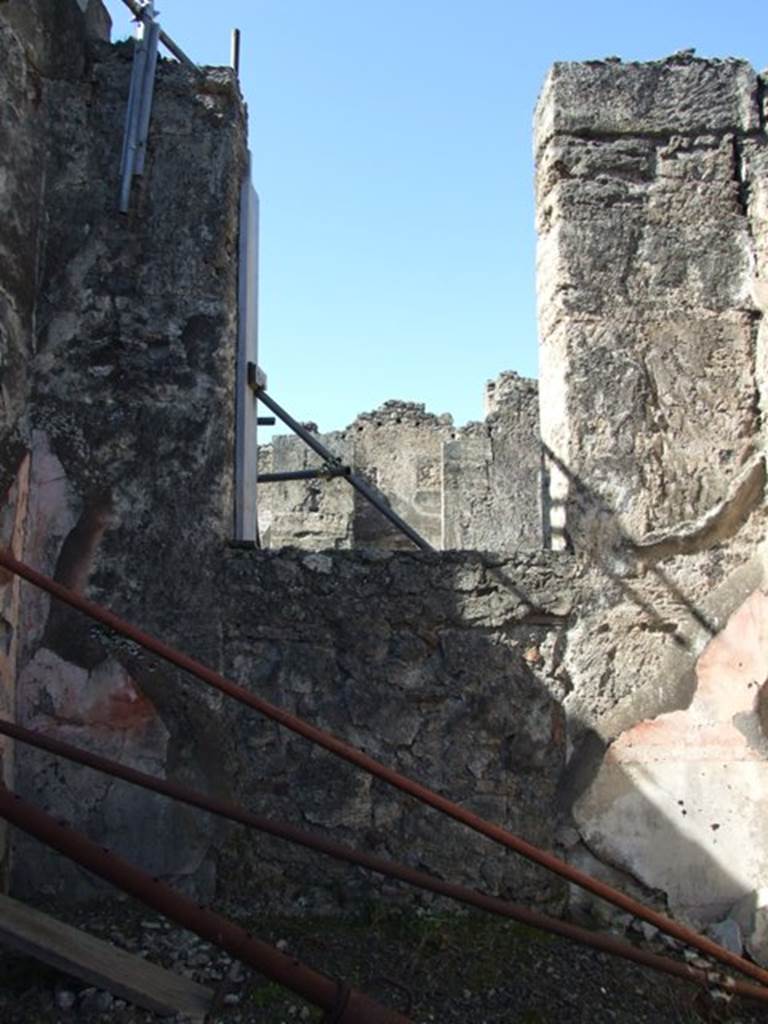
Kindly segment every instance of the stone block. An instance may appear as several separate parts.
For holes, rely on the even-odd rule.
[[[670,316],[648,321],[619,317],[561,323],[542,344],[542,388],[548,388],[542,406],[542,434],[557,492],[552,499],[563,503],[572,542],[606,545],[608,521],[613,520],[626,539],[640,540],[647,532],[704,515],[710,507],[725,499],[753,446],[756,430],[756,385],[752,373],[753,324],[749,314]]]
[[[743,896],[731,910],[731,917],[738,927],[744,938],[744,944],[750,956],[759,964],[764,967],[768,966],[768,887],[760,886]]]
[[[566,134],[586,137],[606,134],[640,135],[698,134],[731,131],[751,132],[760,129],[757,78],[749,63],[739,60],[704,60],[682,54],[649,63],[592,62],[555,64],[547,77],[538,102],[535,120],[535,145],[538,150],[555,135]]]

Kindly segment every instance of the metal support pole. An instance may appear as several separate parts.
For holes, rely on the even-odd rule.
[[[576,868],[552,854],[523,839],[387,766],[330,733],[269,702],[198,661],[132,625],[112,612],[16,559],[7,549],[0,548],[0,565],[105,626],[230,697],[362,770],[505,847],[629,913],[646,921],[667,934],[732,968],[768,986],[768,971],[727,950],[709,938],[656,911],[624,893]]]
[[[147,38],[146,45],[146,61],[143,76],[143,86],[141,91],[136,140],[136,153],[133,171],[134,175],[143,175],[144,171],[147,144],[153,101],[160,29],[159,24],[153,20],[146,31]]]
[[[380,495],[368,484],[353,471],[346,478],[351,485],[399,530],[403,533],[419,548],[426,551],[433,551],[431,545],[383,501]],[[262,402],[326,462],[335,466],[340,465],[340,460],[309,431],[291,416],[261,387],[256,390],[258,400]]]
[[[251,155],[249,151],[247,168],[241,185],[238,250],[238,332],[235,375],[235,467],[234,490],[234,541],[258,542],[257,484],[258,466],[258,415],[256,395],[251,385],[252,369],[256,369],[258,357],[258,272],[259,200],[251,181]]]
[[[240,62],[240,56],[241,34],[239,28],[234,28],[232,31],[231,44],[231,65],[235,72],[235,76],[239,78]]]
[[[149,790],[156,792],[232,821],[326,855],[474,907],[562,937],[708,988],[713,984],[706,971],[638,948],[611,935],[593,932],[516,904],[438,879],[421,871],[346,846],[303,831],[291,825],[256,816],[240,806],[198,792],[171,781],[158,778],[63,742],[0,719],[0,733],[19,741]],[[729,991],[768,1002],[768,990],[728,978],[721,980],[721,985]]]
[[[163,30],[160,30],[159,39],[172,55],[199,75],[203,75],[202,71],[184,52]],[[140,4],[134,0],[123,0],[123,2],[133,14],[136,19],[143,22],[146,16],[144,11]]]
[[[337,1010],[339,1003],[339,984],[250,934],[227,918],[194,903],[165,884],[93,842],[78,831],[59,823],[39,808],[25,801],[0,785],[0,816],[22,830],[145,904],[326,1011]],[[411,1024],[407,1018],[381,1006],[362,992],[342,986],[348,1000],[336,1019],[343,1024]]]
[[[351,473],[350,466],[334,466],[326,468],[280,472],[276,472],[260,474],[257,478],[257,483],[265,483],[314,479],[325,479],[337,477],[349,477]]]
[[[144,91],[144,75],[147,59],[147,44],[148,30],[143,20],[137,30],[126,114],[125,131],[121,163],[121,179],[119,201],[119,211],[127,214],[129,207],[131,185],[135,169],[138,140],[138,130],[141,113],[141,104]]]

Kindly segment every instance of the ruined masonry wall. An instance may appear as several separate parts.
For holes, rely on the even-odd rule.
[[[555,667],[575,581],[572,560],[545,553],[512,559],[413,555],[405,552],[265,553],[232,549],[233,383],[236,346],[238,207],[246,154],[244,108],[230,70],[209,70],[199,79],[174,63],[160,63],[145,179],[134,184],[131,213],[123,218],[115,210],[131,47],[84,40],[85,24],[74,1],[51,0],[20,26],[22,55],[29,31],[52,32],[52,18],[68,7],[85,58],[69,76],[36,79],[47,114],[34,145],[46,153],[37,277],[24,344],[29,373],[12,387],[17,449],[2,448],[10,486],[27,465],[29,485],[21,553],[26,560],[233,678],[545,845],[553,843],[555,790],[565,748]],[[561,894],[551,880],[434,816],[136,650],[24,585],[18,611],[16,713],[22,723],[148,771],[241,801],[255,811],[288,819],[479,887],[534,902],[555,903]],[[334,909],[382,891],[379,884],[211,820],[204,815],[17,745],[16,787],[110,848],[202,898],[267,899],[279,910]],[[87,898],[96,892],[92,878],[18,834],[13,881],[18,896]],[[1,42],[13,16],[27,9],[23,0],[0,3]],[[0,525],[16,522],[18,489],[10,488],[0,516]],[[0,51],[0,88],[11,65]],[[432,494],[426,511],[439,513],[439,497]]]
[[[486,423],[458,431],[416,406],[392,405],[362,418],[341,438],[366,472],[410,476],[395,507],[445,544],[516,548],[514,553],[429,555],[383,550],[392,540],[352,503],[336,509],[287,508],[307,529],[306,546],[380,545],[352,551],[231,550],[238,193],[245,167],[245,113],[230,71],[209,71],[199,80],[172,63],[161,63],[147,172],[126,219],[114,213],[121,128],[130,65],[128,48],[86,39],[86,23],[76,2],[6,0],[0,9],[0,91],[16,147],[0,147],[0,262],[2,539],[31,562],[224,672],[541,844],[621,884],[664,891],[674,912],[707,921],[754,897],[768,870],[764,804],[753,795],[768,791],[765,446],[761,415],[765,401],[768,177],[762,83],[742,61],[699,61],[687,54],[649,64],[557,65],[546,82],[537,113],[542,432],[546,458],[544,515],[553,539],[574,551],[522,551],[540,528],[538,445],[521,446],[535,431],[535,387],[512,376],[500,379]],[[526,901],[556,903],[561,894],[549,878],[433,817],[30,591],[0,579],[2,710],[37,728],[162,774],[478,887]],[[279,909],[331,908],[387,891],[298,853],[214,825],[201,815],[17,748],[16,783],[20,790],[149,870],[206,898],[230,884],[248,900],[265,893]],[[19,894],[89,896],[94,885],[85,875],[19,836],[14,879]],[[451,518],[448,495],[463,489],[480,503],[471,516]],[[276,470],[307,464],[286,441],[270,453]],[[396,444],[404,429],[428,444],[411,463]],[[49,48],[56,39],[69,40],[63,66]],[[690,888],[690,863],[705,884]]]
[[[86,63],[86,35],[99,29],[98,22],[66,4],[32,0],[27,3],[6,3],[0,22],[0,49],[4,65],[0,80],[0,225],[0,452],[0,541],[19,555],[23,548],[27,508],[30,462],[24,443],[24,419],[32,384],[30,371],[36,347],[35,331],[37,290],[40,284],[41,253],[44,247],[45,194],[48,159],[45,137],[51,115],[46,85],[55,81],[72,81],[82,74]],[[19,650],[20,581],[0,576],[0,716],[15,717],[17,659]],[[0,822],[0,891],[7,886],[9,870],[9,846],[5,824]],[[7,785],[13,782],[13,745],[0,739],[0,776]]]
[[[746,62],[701,60],[685,55],[646,64],[555,64],[541,93],[536,120],[539,313],[541,332],[542,441],[549,451],[553,536],[580,550],[647,541],[649,536],[699,518],[725,498],[760,448],[759,406],[762,383],[756,376],[755,343],[760,314],[753,297],[757,224],[751,196],[765,189],[758,163],[765,150],[756,76]]]
[[[113,46],[89,35],[89,26],[103,24],[103,9],[82,11],[75,2],[10,0],[0,6],[0,89],[17,104],[3,110],[3,126],[15,143],[1,148],[8,165],[0,197],[13,216],[0,220],[0,253],[16,253],[18,267],[3,264],[0,287],[15,303],[2,305],[4,407],[2,465],[7,495],[1,523],[12,524],[21,470],[29,473],[28,511],[24,522],[23,555],[32,564],[81,591],[98,576],[105,601],[157,629],[181,595],[187,604],[191,647],[215,659],[219,637],[206,618],[208,584],[231,530],[233,375],[236,328],[238,196],[245,165],[244,111],[230,71],[210,72],[199,81],[176,64],[161,60],[146,175],[134,188],[131,213],[123,218],[116,211],[122,130],[130,69],[131,46]],[[115,658],[93,639],[88,624],[25,586],[15,630],[16,716],[151,770],[165,770],[169,732]],[[160,829],[151,826],[153,802],[136,793],[121,825],[117,809],[104,808],[114,827],[129,838],[126,852],[175,845],[186,817],[166,808]],[[19,791],[39,797],[43,791],[24,750],[16,749]],[[36,859],[36,844],[18,839],[16,863],[26,869]],[[81,825],[92,825],[71,805],[61,805]],[[91,779],[88,785],[103,795],[103,780]]]
[[[768,785],[768,744],[761,710],[768,673],[765,621],[766,556],[765,439],[761,413],[765,403],[766,203],[768,179],[763,82],[740,60],[702,60],[685,53],[643,65],[613,61],[555,65],[544,84],[536,114],[537,196],[542,438],[547,463],[549,524],[553,542],[585,556],[584,601],[571,628],[562,668],[570,683],[565,703],[569,733],[569,764],[564,776],[563,803],[572,810],[576,832],[567,832],[568,855],[579,865],[599,871],[623,869],[624,885],[633,880],[665,892],[673,911],[700,922],[725,917],[739,900],[754,900],[768,869],[763,793]]]
[[[324,444],[342,460],[374,484],[397,512],[437,550],[470,549],[507,552],[538,549],[543,545],[537,384],[508,371],[488,384],[489,397],[486,421],[456,428],[450,415],[435,416],[416,403],[390,401],[371,413],[362,414],[346,429],[321,436]],[[290,546],[311,550],[375,545],[387,549],[409,548],[411,543],[341,479],[263,484],[259,491],[260,536],[264,546],[274,549]],[[320,467],[320,459],[293,435],[275,437],[270,445],[259,448],[260,473]]]

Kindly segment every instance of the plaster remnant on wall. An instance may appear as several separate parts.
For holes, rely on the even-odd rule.
[[[760,591],[753,593],[706,648],[696,664],[696,688],[690,707],[638,723],[612,743],[593,784],[574,808],[575,818],[590,847],[652,888],[664,890],[674,911],[700,923],[722,919],[734,903],[763,884],[768,864],[765,824],[768,806],[768,740],[760,713],[768,677],[768,595]]]

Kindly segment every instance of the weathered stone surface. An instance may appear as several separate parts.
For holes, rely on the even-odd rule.
[[[552,694],[556,689],[557,637],[567,619],[574,567],[569,560],[541,554],[490,562],[478,556],[392,553],[370,559],[362,551],[304,555],[233,553],[225,569],[225,670],[255,688],[260,695],[301,714],[415,778],[544,845],[551,845],[555,819],[537,813],[536,806],[552,806],[562,755],[562,722]],[[233,787],[252,806],[278,817],[304,820],[325,834],[448,875],[476,885],[538,901],[556,892],[539,872],[386,788],[268,723],[224,705],[219,724],[209,737]],[[246,888],[274,878],[316,904],[328,899],[329,878],[342,876],[298,853],[259,843],[258,859],[234,837],[227,849],[227,872]]]
[[[719,920],[739,897],[758,887],[768,868],[768,837],[765,826],[768,796],[768,749],[762,712],[764,682],[768,673],[768,595],[756,591],[730,619],[724,631],[709,643],[696,665],[696,689],[689,707],[634,726],[612,743],[594,782],[574,808],[575,817],[589,846],[651,887],[665,890],[673,909],[697,920]]]
[[[768,965],[768,887],[762,886],[742,897],[731,910],[731,916],[739,927],[744,937],[744,941],[747,951],[755,961],[764,966]]]
[[[0,717],[12,721],[16,721],[17,668],[20,650],[21,602],[21,580],[2,570],[0,574]],[[30,458],[26,456],[22,459],[13,485],[0,503],[0,543],[17,557],[23,554],[29,501]],[[15,779],[15,757],[14,744],[3,736],[0,740],[0,781],[7,786],[13,786]],[[9,829],[3,821],[0,825],[0,891],[7,891],[9,883],[11,847]]]
[[[543,542],[541,500],[541,450],[539,438],[539,396],[537,383],[506,371],[486,386],[486,418],[483,424],[471,424],[459,430],[453,440],[445,442],[443,448],[443,549],[471,549],[507,552],[540,548]]]
[[[541,146],[557,133],[589,136],[595,134],[661,135],[735,130],[752,131],[760,127],[756,76],[748,63],[741,60],[705,60],[683,53],[658,61],[643,63],[628,63],[595,61],[580,63],[556,63],[546,79],[537,109],[535,129],[537,146]]]
[[[752,285],[756,236],[761,237],[759,201],[746,198],[760,192],[762,176],[757,167],[762,144],[754,114],[757,79],[746,64],[679,57],[649,64],[556,65],[540,98],[537,123],[539,252],[538,267],[541,343],[542,435],[549,462],[551,534],[556,542],[585,550],[640,540],[643,534],[698,517],[724,498],[744,463],[757,448],[761,428],[757,414],[760,384],[754,358],[757,329]]]
[[[89,28],[75,1],[22,5],[14,1],[0,8],[0,86],[10,98],[2,128],[13,134],[14,144],[0,149],[9,166],[0,200],[12,204],[14,217],[1,219],[0,247],[18,262],[1,264],[0,286],[24,315],[20,341],[3,342],[2,357],[29,374],[3,377],[10,397],[3,425],[31,455],[30,514],[24,555],[74,589],[85,589],[96,573],[101,595],[146,624],[165,620],[178,594],[191,606],[189,646],[214,659],[219,648],[216,627],[207,620],[208,584],[231,530],[233,376],[236,327],[238,196],[245,165],[245,115],[231,71],[212,71],[199,79],[174,63],[160,62],[146,173],[134,186],[131,212],[124,218],[116,212],[119,160],[130,69],[130,48],[87,41]],[[146,727],[123,715],[127,706],[145,707],[144,700],[119,690],[100,710],[89,703],[90,689],[119,668],[86,622],[34,594],[23,605],[20,662],[26,671],[18,695],[18,718],[54,729],[76,728],[84,743],[157,767],[170,759],[162,709],[147,709]],[[130,851],[152,846],[150,823],[159,801],[134,792],[122,826],[116,804],[72,768],[60,775],[75,797],[81,825],[107,821],[116,841],[136,837]],[[182,875],[196,871],[201,889],[210,888],[209,868],[200,866],[209,840],[189,812],[165,803],[160,831],[172,838],[154,852],[158,870]],[[19,750],[17,779],[26,795],[44,798],[50,787],[38,770],[42,760]],[[20,839],[19,875],[30,888],[48,879],[47,861],[33,859]],[[90,888],[81,872],[62,868],[61,884],[82,893]],[[66,680],[80,680],[82,687],[68,690]],[[40,668],[56,665],[40,682]],[[5,442],[1,456],[13,468]]]
[[[322,436],[323,443],[343,462],[374,484],[395,511],[437,549],[471,549],[507,552],[541,547],[540,471],[541,461],[538,426],[538,391],[535,383],[508,371],[488,384],[487,420],[456,429],[449,416],[435,416],[416,403],[388,402],[374,412],[360,415],[349,428]],[[264,484],[261,489],[259,508],[261,542],[271,548],[294,546],[312,550],[375,545],[386,549],[409,548],[412,544],[342,479]],[[320,468],[322,462],[299,438],[277,437],[260,451],[260,473]]]
[[[270,542],[328,549],[371,543],[354,551],[230,551],[237,198],[245,157],[243,112],[230,72],[209,72],[200,81],[175,65],[162,63],[146,180],[136,186],[128,219],[114,214],[117,160],[129,69],[128,48],[89,43],[80,3],[56,11],[80,40],[57,66],[55,35],[12,0],[0,6],[0,38],[19,77],[0,76],[20,145],[0,152],[8,167],[6,199],[22,218],[0,233],[0,313],[3,335],[2,494],[13,484],[22,456],[29,459],[29,507],[23,549],[27,560],[102,601],[250,687],[544,846],[556,845],[555,804],[565,813],[566,856],[625,885],[662,885],[683,910],[722,916],[724,903],[755,885],[761,865],[746,854],[749,828],[756,859],[768,846],[756,819],[718,805],[726,785],[764,785],[761,704],[725,706],[720,698],[747,685],[739,674],[695,675],[725,640],[711,641],[748,595],[766,586],[765,509],[765,139],[754,116],[754,79],[740,62],[702,62],[683,57],[652,65],[559,67],[541,100],[538,168],[545,508],[548,533],[577,553],[524,551],[540,543],[536,385],[506,373],[495,383],[484,422],[461,429],[413,404],[392,402],[330,438],[330,448],[374,479],[400,512],[436,545],[482,547],[496,554],[409,554],[342,481],[274,490]],[[144,768],[484,889],[539,903],[555,901],[560,887],[526,865],[426,811],[32,592],[17,609],[20,720]],[[218,882],[241,892],[270,889],[278,907],[333,907],[378,894],[377,884],[272,842],[212,825],[198,815],[25,751],[21,760],[22,790],[147,867],[206,898]],[[92,882],[21,839],[16,876],[22,891],[91,895]],[[683,859],[659,865],[659,805],[675,823],[681,807],[664,804],[682,786],[690,818]],[[264,471],[316,465],[297,441],[279,439],[265,458]],[[710,889],[703,912],[687,887],[690,843]],[[25,31],[42,53],[35,73],[18,60]],[[5,541],[13,499],[9,490],[0,518]],[[46,175],[29,191],[44,148]],[[25,217],[40,260],[21,237]],[[587,850],[568,816],[574,802]],[[727,843],[745,847],[722,868]],[[757,674],[763,640],[748,649]],[[596,851],[625,870],[593,864]],[[646,816],[656,849],[636,823]],[[30,266],[36,287],[22,290]]]
[[[450,416],[436,416],[417,403],[390,401],[375,411],[362,414],[346,429],[321,436],[322,442],[342,461],[372,483],[397,513],[435,547],[441,546],[442,520],[441,516],[442,442],[455,434]],[[411,543],[342,479],[324,481],[295,482],[264,485],[260,497],[260,531],[264,545],[274,548],[290,545],[317,550],[325,547],[380,546],[388,549],[411,548]],[[270,447],[261,450],[260,465],[270,464],[273,471],[319,468],[322,462],[298,437],[276,437]]]
[[[697,710],[696,663],[705,648],[750,593],[766,584],[764,422],[766,368],[763,281],[766,245],[764,134],[756,117],[757,78],[743,62],[701,61],[683,56],[649,65],[556,65],[541,96],[537,118],[538,273],[541,334],[542,435],[546,457],[545,527],[555,544],[588,554],[590,563],[559,671],[570,689],[565,698],[570,754],[561,794],[564,807],[576,805],[581,831],[592,850],[649,885],[665,890],[678,910],[721,917],[737,894],[754,886],[766,845],[757,820],[723,810],[732,776],[747,802],[751,772],[762,773],[762,759],[743,761],[738,741],[723,750],[718,767],[659,723],[688,723]],[[645,720],[663,732],[658,746],[625,748]],[[666,804],[675,791],[685,790],[705,822]],[[730,875],[730,847],[741,845],[752,828],[753,855],[739,849]],[[704,894],[691,890],[691,862],[707,882]]]

